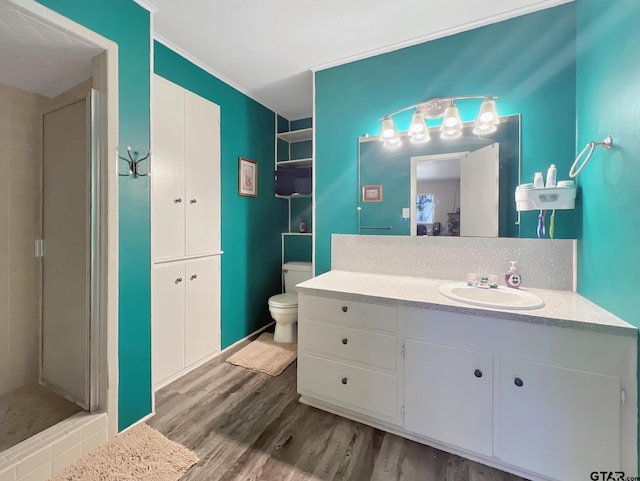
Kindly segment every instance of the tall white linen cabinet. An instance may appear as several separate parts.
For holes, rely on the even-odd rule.
[[[154,388],[159,388],[203,363],[220,350],[220,259],[222,254],[220,242],[220,107],[158,76],[153,74],[152,105],[152,147],[151,196],[152,310],[152,373]]]

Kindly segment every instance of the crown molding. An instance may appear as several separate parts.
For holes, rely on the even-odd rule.
[[[205,62],[194,56],[164,37],[156,33],[154,35],[154,39],[166,47],[172,50],[190,62],[231,87],[272,111],[277,113],[276,109],[263,100],[259,98],[254,93],[242,86],[231,80],[209,65]]]
[[[133,0],[134,2],[152,14],[158,13],[159,9],[152,3],[146,0]]]
[[[479,19],[449,28],[441,30],[393,44],[359,53],[310,67],[310,71],[315,72],[361,60],[434,40],[506,20],[557,6],[575,1],[576,0],[542,0],[534,4],[510,10],[494,15]]]

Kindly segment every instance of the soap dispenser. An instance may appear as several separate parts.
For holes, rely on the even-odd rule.
[[[514,288],[519,288],[521,284],[521,277],[518,272],[517,265],[516,261],[510,261],[510,265],[511,264],[507,273],[505,276],[505,282],[507,287]]]

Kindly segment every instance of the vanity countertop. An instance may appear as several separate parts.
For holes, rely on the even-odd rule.
[[[447,298],[439,292],[439,286],[457,281],[391,275],[387,275],[334,270],[297,285],[298,290],[304,293],[321,295],[327,297],[399,306],[430,308],[436,310],[562,327],[635,337],[638,332],[635,327],[574,292],[567,291],[536,289],[527,289],[544,300],[546,306],[533,310],[522,310],[487,308],[461,303]]]

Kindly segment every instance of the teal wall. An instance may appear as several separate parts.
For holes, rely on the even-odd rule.
[[[578,244],[578,288],[580,293],[634,325],[640,327],[640,298],[637,294],[640,268],[640,156],[640,39],[636,29],[640,22],[640,2],[636,0],[617,0],[614,7],[601,0],[578,0],[578,14],[577,149],[578,153],[590,140],[599,141],[608,135],[612,136],[615,148],[608,152],[599,147],[577,179],[582,190],[582,232]]]
[[[577,149],[578,153],[589,141],[599,141],[608,135],[613,136],[614,148],[609,152],[599,147],[577,179],[582,191],[582,231],[578,241],[578,292],[634,326],[640,327],[640,297],[638,293],[638,275],[640,269],[640,143],[640,37],[637,32],[640,21],[640,2],[636,0],[616,0],[615,5],[602,0],[577,0],[578,50],[577,73]]]
[[[365,134],[378,135],[380,127],[379,118],[389,112],[430,98],[450,95],[499,94],[498,109],[500,115],[522,114],[522,182],[531,182],[535,171],[545,171],[552,162],[558,166],[559,179],[566,178],[575,153],[575,34],[575,3],[565,5],[359,61],[317,72],[315,76],[316,198],[316,274],[330,270],[330,245],[331,233],[357,233],[357,138]],[[576,237],[578,216],[575,211],[556,212],[556,230],[559,237]],[[535,237],[536,212],[523,214],[522,236]],[[479,104],[459,102],[463,121],[474,120]],[[406,130],[412,113],[394,117],[398,130]]]
[[[122,430],[151,412],[151,345],[150,322],[150,234],[149,179],[144,177],[138,178],[120,177],[119,242],[119,426]],[[39,0],[41,4],[106,37],[118,44],[119,66],[119,140],[121,149],[128,146],[145,153],[149,148],[150,119],[149,114],[150,30],[149,13],[131,0],[112,0],[108,2],[97,0]]]
[[[276,126],[274,113],[161,44],[154,42],[154,69],[157,74],[219,105],[221,114],[221,213],[222,273],[221,326],[222,347],[225,348],[271,321],[267,301],[271,295],[281,292],[280,259],[280,233],[286,230],[287,216],[287,204],[285,200],[275,198],[274,181],[274,146]],[[258,198],[238,196],[238,156],[249,158],[258,162]]]

